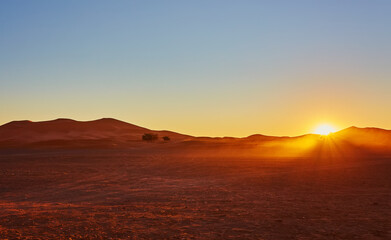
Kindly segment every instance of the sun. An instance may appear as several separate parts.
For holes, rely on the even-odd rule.
[[[315,134],[324,135],[329,135],[329,134],[334,132],[337,130],[334,127],[328,124],[322,124],[318,126],[317,126],[314,131]]]

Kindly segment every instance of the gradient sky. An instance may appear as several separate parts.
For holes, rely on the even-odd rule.
[[[167,129],[192,135],[225,136],[245,136],[256,133],[272,135],[298,135],[308,133],[319,123],[328,122],[340,128],[356,125],[361,127],[370,126],[391,129],[391,1],[371,0],[279,1],[210,1],[103,1],[91,0],[41,1],[1,0],[0,5],[0,124],[15,120],[29,119],[35,121],[64,117],[80,120],[90,120],[105,117],[115,118],[153,129]]]

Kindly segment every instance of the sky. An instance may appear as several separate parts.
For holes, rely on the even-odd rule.
[[[197,136],[246,136],[257,133],[280,136],[294,136],[309,133],[320,123],[329,123],[340,129],[351,126],[391,128],[391,0],[333,0],[321,1],[301,0],[237,1],[223,0],[193,1],[85,0],[43,1],[1,0],[0,5],[0,125],[15,120],[39,121],[60,118],[70,118],[83,121],[111,117],[152,129],[165,129]]]

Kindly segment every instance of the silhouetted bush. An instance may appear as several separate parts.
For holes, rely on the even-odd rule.
[[[142,137],[142,140],[147,141],[154,141],[158,139],[158,134],[149,133],[145,133]]]
[[[170,141],[170,137],[166,136],[165,136],[161,138],[165,141]]]

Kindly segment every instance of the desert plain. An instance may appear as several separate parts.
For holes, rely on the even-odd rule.
[[[266,239],[391,239],[391,156],[388,151],[364,151],[366,147],[340,140],[334,142],[338,149],[322,146],[312,146],[310,151],[294,151],[269,142],[296,141],[291,139],[285,140],[255,136],[245,139],[182,138],[178,135],[171,134],[171,141],[144,142],[136,139],[131,141],[127,147],[120,140],[117,145],[109,144],[104,146],[95,144],[69,145],[64,143],[77,142],[73,137],[50,144],[47,139],[39,144],[22,145],[14,139],[13,146],[9,140],[3,140],[3,146],[0,150],[0,239]],[[16,128],[32,135],[38,134],[30,127],[20,127],[20,123],[13,123],[0,131],[5,136]],[[64,134],[65,129],[49,130],[45,122],[45,132],[39,131],[40,136]],[[316,136],[303,136],[318,139],[326,145],[324,137]],[[90,130],[77,130],[85,134]],[[175,142],[175,135],[181,140]]]

